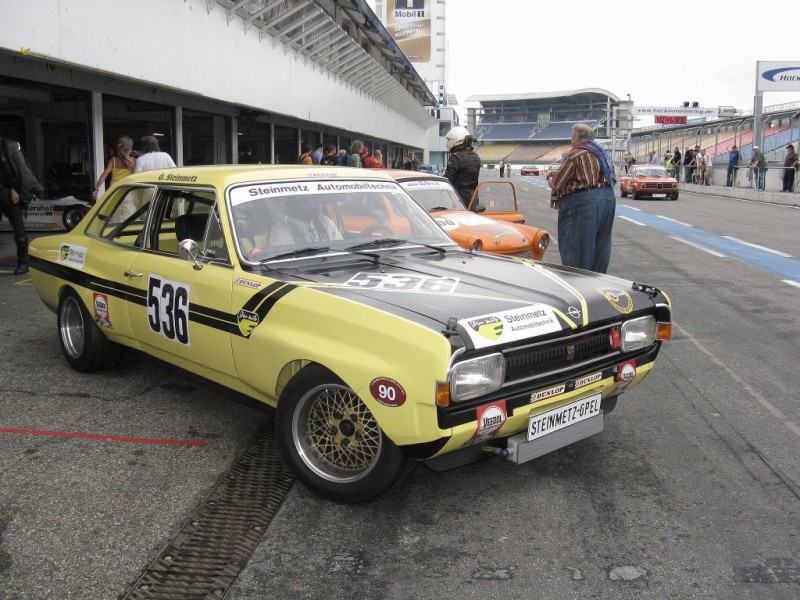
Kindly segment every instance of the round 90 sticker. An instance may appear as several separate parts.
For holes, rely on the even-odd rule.
[[[398,407],[403,405],[406,400],[406,393],[403,387],[396,381],[387,377],[380,377],[372,380],[370,384],[370,392],[373,398],[379,403],[388,407]]]

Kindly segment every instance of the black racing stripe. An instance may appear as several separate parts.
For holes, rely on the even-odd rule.
[[[190,313],[190,321],[235,335],[242,336],[237,323],[233,320],[221,320],[212,318],[205,315],[195,313],[195,314]]]
[[[142,306],[147,306],[147,292],[129,285],[87,274],[75,268],[57,264],[35,257],[30,257],[29,264],[33,268],[71,283],[79,287],[106,294]],[[236,317],[229,313],[194,303],[190,303],[189,312],[190,321],[227,332],[239,334]]]
[[[262,302],[255,311],[259,317],[259,323],[263,322],[263,321],[266,316],[278,301],[296,288],[297,287],[291,284],[287,284],[281,289],[280,289]]]
[[[252,296],[242,308],[251,312],[255,311],[256,307],[268,296],[286,284],[280,281],[276,281],[262,289]]]

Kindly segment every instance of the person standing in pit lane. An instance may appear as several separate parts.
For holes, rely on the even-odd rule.
[[[782,192],[792,192],[794,186],[795,174],[798,164],[798,155],[795,151],[793,144],[790,144],[786,147],[787,151],[784,162],[783,185]]]
[[[28,273],[28,239],[23,220],[23,213],[32,199],[44,195],[44,188],[31,171],[18,142],[0,137],[0,215],[5,215],[9,220],[12,226],[17,250],[17,266],[14,271],[14,275],[22,275]]]
[[[474,191],[477,186],[481,167],[481,159],[472,147],[472,137],[464,126],[456,126],[449,131],[446,136],[446,142],[450,153],[444,176],[451,182],[464,204],[467,208]]]
[[[606,273],[610,262],[612,234],[616,203],[614,188],[616,181],[614,172],[604,151],[594,141],[594,133],[590,126],[577,122],[572,129],[572,149],[558,170],[549,174],[548,179],[552,193],[551,206],[558,209],[558,238],[559,252],[564,265],[590,270],[601,273]]]

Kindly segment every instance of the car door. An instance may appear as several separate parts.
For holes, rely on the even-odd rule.
[[[519,212],[515,187],[512,182],[496,181],[487,181],[479,183],[474,192],[469,204],[469,210],[474,211],[478,203],[486,209],[480,213],[484,216],[492,219],[524,224],[525,220],[524,216]]]
[[[129,285],[136,290],[136,301],[128,303],[128,319],[144,351],[212,379],[221,374],[234,375],[230,335],[234,321],[230,313],[233,270],[228,259],[227,246],[219,226],[215,190],[180,187],[159,187],[152,207],[143,250],[131,262],[126,272]],[[192,239],[198,243],[201,255],[196,261],[180,257],[178,253],[179,238]]]
[[[128,267],[143,250],[144,235],[156,187],[146,185],[120,186],[106,198],[87,227],[86,234],[98,241],[91,243],[91,248],[74,247],[65,245],[60,249],[66,261],[76,264],[74,257],[78,257],[79,266],[86,275],[86,286],[93,294],[86,302],[97,324],[105,329],[111,339],[126,338],[125,343],[139,347],[137,336],[128,318],[128,303],[137,301],[137,292],[129,286]]]

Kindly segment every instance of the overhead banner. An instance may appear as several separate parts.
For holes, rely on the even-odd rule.
[[[656,115],[717,118],[719,111],[719,107],[675,107],[653,106],[633,106],[630,111],[633,115],[656,116]]]
[[[389,0],[387,4],[387,16],[386,23],[388,31],[410,62],[415,63],[428,63],[431,59],[431,15],[430,6],[434,0]]]
[[[800,61],[791,62],[781,61],[757,61],[757,91],[800,91]]]

